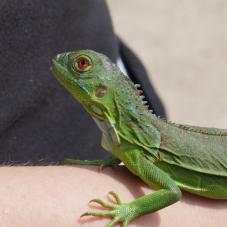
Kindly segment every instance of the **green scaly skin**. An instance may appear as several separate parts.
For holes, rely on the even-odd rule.
[[[90,161],[88,160],[66,160],[65,162],[71,164],[87,164],[107,166],[116,165],[122,161],[127,168],[134,174],[138,176],[148,185],[157,188],[156,192],[146,195],[128,203],[122,203],[116,193],[110,192],[117,202],[113,204],[104,202],[98,199],[90,200],[110,209],[108,211],[96,212],[88,212],[82,215],[103,216],[112,216],[113,220],[106,227],[114,226],[117,222],[123,222],[123,226],[126,227],[133,220],[138,217],[147,213],[153,212],[177,202],[181,197],[181,193],[180,188],[195,194],[206,197],[217,199],[227,199],[227,130],[211,128],[206,128],[170,123],[158,118],[149,111],[137,86],[128,78],[105,56],[90,50],[81,50],[81,51],[66,53],[57,55],[53,61],[52,71],[57,79],[83,106],[90,114],[96,122],[102,133],[102,139],[101,144],[107,151],[111,152],[113,156],[107,159]],[[86,59],[85,63],[82,59]]]

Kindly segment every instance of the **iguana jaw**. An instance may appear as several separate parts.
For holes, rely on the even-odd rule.
[[[96,118],[97,118],[102,121],[105,120],[105,116],[102,110],[103,109],[101,109],[93,104],[92,103],[87,105],[87,109],[92,116]]]
[[[69,76],[69,74],[65,67],[60,64],[55,60],[53,60],[53,65],[51,69],[57,80],[74,96],[78,101],[82,103],[82,104],[92,116],[102,121],[106,120],[105,119],[105,116],[102,109],[97,106],[93,103],[87,103],[87,99],[85,102],[83,99],[77,97],[79,96],[77,92],[76,91],[80,89],[75,80],[73,80],[73,78]]]
[[[86,98],[88,94],[89,96],[89,91],[87,91],[86,87],[83,86],[83,82],[82,84],[75,76],[72,76],[70,71],[68,70],[66,65],[64,65],[64,62],[58,62],[58,58],[56,56],[56,59],[53,59],[52,69],[51,67],[51,69],[54,75],[60,84],[62,84],[71,95],[84,105],[85,102],[86,104]]]
[[[53,58],[52,63],[53,63],[51,69],[55,77],[59,82],[61,84],[71,93],[73,93],[70,91],[74,90],[75,92],[75,83],[73,79],[73,77],[70,77],[67,69],[59,63],[54,59]]]

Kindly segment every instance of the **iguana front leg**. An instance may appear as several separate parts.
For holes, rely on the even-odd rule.
[[[147,213],[153,212],[170,205],[174,203],[179,200],[181,196],[181,192],[175,183],[167,174],[157,167],[149,160],[145,158],[140,154],[137,153],[130,161],[129,168],[133,173],[137,175],[145,182],[150,186],[154,186],[160,189],[153,193],[141,197],[128,203],[121,203],[119,197],[115,196],[117,202],[113,204],[107,203],[101,200],[97,199],[92,200],[89,202],[95,202],[99,204],[104,207],[111,209],[107,211],[95,212],[87,212],[81,216],[87,216],[87,215],[107,217],[111,216],[113,219],[106,227],[111,227],[119,222],[123,222],[123,227],[127,227],[130,222],[136,218]]]
[[[64,159],[62,163],[62,164],[79,165],[94,165],[102,167],[113,166],[115,166],[119,164],[120,162],[121,164],[121,160],[120,160],[114,156],[111,156],[104,159],[96,160],[80,160],[68,159]]]

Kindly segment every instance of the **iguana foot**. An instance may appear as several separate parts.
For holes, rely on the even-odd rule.
[[[110,223],[105,226],[107,227],[111,227],[118,223],[119,222],[123,222],[123,227],[127,227],[130,222],[137,217],[136,213],[136,209],[131,204],[123,203],[121,201],[118,195],[114,192],[109,192],[108,195],[110,195],[115,199],[115,203],[112,202],[112,203],[105,202],[99,199],[93,199],[88,202],[91,203],[93,202],[98,204],[102,206],[103,207],[110,209],[111,210],[103,211],[95,211],[87,212],[81,215],[80,217],[89,216],[95,216],[108,217],[112,217],[113,219]]]

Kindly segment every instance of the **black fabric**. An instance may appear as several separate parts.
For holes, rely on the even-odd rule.
[[[117,38],[114,34],[108,10],[104,0],[47,0],[43,1],[39,0],[2,0],[0,4],[0,125],[0,163],[11,164],[38,164],[57,163],[65,158],[92,159],[101,158],[109,154],[100,148],[100,133],[93,121],[81,106],[56,81],[49,70],[53,56],[57,53],[80,49],[92,49],[105,54],[115,61],[119,53]],[[132,60],[128,62],[133,62],[134,56],[126,54],[127,48],[120,49],[125,62],[128,57]],[[146,89],[150,89],[148,84]]]
[[[51,60],[57,53],[79,49],[92,49],[104,53],[114,61],[116,60],[118,48],[116,38],[113,33],[112,26],[106,5],[103,0],[47,0],[43,1],[39,0],[32,1],[8,0],[0,2],[0,117],[0,162],[11,163],[23,163],[28,162],[35,163],[56,162],[66,157],[97,158],[105,155],[98,144],[100,137],[98,130],[92,120],[82,108],[54,79],[50,71]]]

